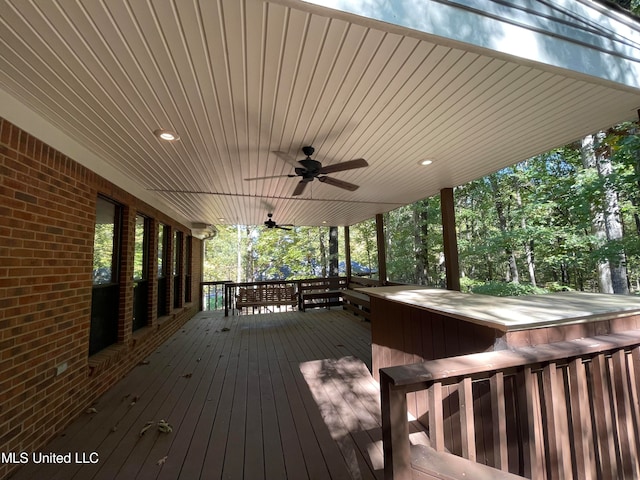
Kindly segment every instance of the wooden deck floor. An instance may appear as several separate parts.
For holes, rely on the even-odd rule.
[[[46,478],[52,480],[90,479],[101,480],[126,479],[317,479],[382,478],[382,451],[378,386],[367,370],[371,365],[370,330],[358,318],[340,309],[227,317],[214,312],[202,312],[148,358],[148,364],[140,365],[95,403],[96,413],[83,415],[41,451],[86,456],[96,451],[99,460],[96,464],[44,465],[26,464],[11,477],[15,480]],[[162,419],[172,425],[172,433],[161,433],[156,425]],[[139,434],[149,422],[153,422],[144,434]]]

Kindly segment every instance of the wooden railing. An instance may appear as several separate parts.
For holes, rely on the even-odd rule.
[[[473,478],[592,479],[640,479],[639,451],[640,439],[640,330],[504,351],[488,352],[430,361],[418,364],[384,368],[380,370],[385,471],[385,479],[438,478],[465,479]],[[431,447],[410,447],[407,414],[408,401],[414,401],[411,391],[428,390],[427,421]]]
[[[225,284],[232,283],[229,281],[208,281],[200,283],[200,294],[202,310],[206,311],[211,310],[220,310],[224,309],[226,304],[225,289]]]
[[[373,279],[361,277],[352,277],[348,278],[347,289],[343,296],[343,308],[352,312],[354,315],[359,316],[368,321],[371,321],[370,295],[357,291],[356,289],[365,287],[368,288],[381,286],[382,282],[377,279]]]
[[[299,297],[299,307],[302,312],[309,308],[313,308],[337,306],[342,305],[342,295],[347,286],[347,279],[344,277],[328,277],[326,278],[313,278],[303,279],[298,281]]]
[[[379,280],[356,277],[351,277],[349,281],[346,277],[320,277],[296,280],[280,280],[236,283],[229,281],[201,282],[201,297],[203,310],[210,310],[225,309],[225,317],[239,308],[249,308],[253,311],[265,311],[260,307],[283,306],[292,306],[294,297],[298,308],[303,311],[307,308],[320,307],[341,306],[345,291],[353,293],[353,288],[380,286]],[[367,314],[369,305],[365,305]],[[362,309],[362,304],[357,306]]]

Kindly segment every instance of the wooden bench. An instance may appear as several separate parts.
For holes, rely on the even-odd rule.
[[[259,284],[254,286],[239,288],[236,297],[236,309],[241,310],[248,307],[259,308],[273,306],[297,306],[298,300],[296,290],[294,286],[273,285],[261,285]]]
[[[304,312],[306,308],[328,308],[332,306],[341,306],[343,296],[346,286],[346,278],[342,277],[333,277],[329,278],[322,278],[299,280],[299,309]]]

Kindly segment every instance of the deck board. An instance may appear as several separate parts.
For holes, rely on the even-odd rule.
[[[379,423],[379,391],[367,368],[371,368],[370,326],[346,311],[320,310],[226,317],[216,312],[201,312],[124,378],[94,403],[97,413],[81,415],[45,447],[42,452],[98,452],[100,460],[96,465],[27,464],[13,474],[12,480],[39,478],[91,480],[124,478],[172,480],[177,479],[241,478],[254,479],[288,478],[295,479],[315,478],[319,479],[382,478],[382,459]],[[147,422],[163,419],[170,423],[174,430],[169,434],[158,432],[155,424],[141,437],[140,432]]]

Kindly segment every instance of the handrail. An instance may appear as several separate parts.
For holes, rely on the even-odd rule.
[[[211,289],[207,287],[213,287],[213,308],[214,310],[218,309],[218,298],[220,297],[220,309],[225,303],[225,290],[223,286],[232,281],[229,280],[225,281],[204,281],[200,283],[200,299],[201,309],[206,310],[211,310]],[[206,295],[205,292],[206,289],[210,290]]]
[[[588,355],[631,346],[640,343],[640,331],[633,330],[625,332],[577,339],[509,350],[485,352],[433,360],[414,364],[382,368],[380,372],[389,378],[392,385],[420,389],[419,385],[424,385],[428,382],[439,380],[444,384],[455,382],[457,378],[465,376],[475,377],[486,375],[492,372],[520,366],[536,364]]]
[[[341,276],[336,277],[316,277],[300,279],[267,280],[263,281],[241,282],[235,282],[229,281],[201,282],[201,298],[204,303],[204,291],[206,286],[221,286],[223,291],[221,295],[226,317],[230,311],[234,311],[237,288],[253,288],[261,286],[294,285],[296,289],[299,305],[300,303],[300,293],[310,290],[333,288],[344,289],[348,286],[347,277]],[[379,280],[371,279],[364,279],[356,278],[353,283],[365,286],[375,286],[380,284]],[[218,298],[218,293],[216,289],[216,303]]]
[[[380,370],[385,479],[411,479],[411,455],[408,437],[407,408],[407,393],[428,389],[428,419],[431,444],[436,452],[445,452],[443,401],[450,407],[456,392],[458,399],[457,413],[460,420],[458,428],[460,456],[476,461],[476,424],[484,419],[474,419],[474,403],[485,402],[485,410],[489,409],[491,423],[486,429],[494,443],[486,450],[494,454],[489,463],[501,470],[509,470],[509,450],[517,447],[507,442],[508,420],[514,420],[505,412],[508,407],[524,437],[519,448],[524,461],[521,474],[530,478],[553,478],[557,474],[571,478],[574,469],[584,478],[595,478],[599,474],[606,478],[638,478],[640,467],[638,461],[640,412],[638,407],[640,394],[640,330],[624,332],[505,351],[487,352],[435,360],[417,364],[384,368]],[[478,384],[488,384],[483,398],[478,398]],[[507,385],[514,390],[507,396]],[[449,430],[457,428],[452,424]]]

